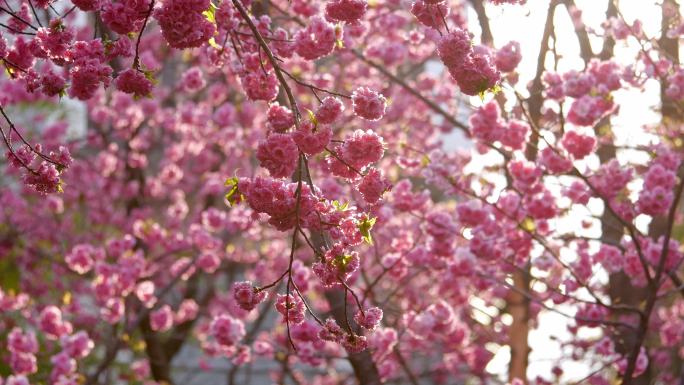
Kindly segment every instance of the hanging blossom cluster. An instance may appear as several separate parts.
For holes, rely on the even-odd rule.
[[[129,383],[155,385],[179,383],[181,370],[228,371],[227,383],[239,383],[263,368],[272,381],[314,384],[431,382],[535,384],[675,383],[681,375],[684,316],[680,203],[684,179],[681,131],[684,71],[671,48],[684,32],[678,9],[667,1],[657,5],[664,18],[662,36],[649,36],[639,20],[625,22],[620,9],[601,26],[585,26],[581,10],[557,1],[538,11],[520,0],[417,0],[408,2],[353,0],[220,0],[9,0],[0,5],[0,59],[5,75],[0,81],[0,129],[5,152],[0,193],[0,385]],[[569,61],[554,37],[566,34],[552,16],[533,59],[540,67],[523,75],[523,53],[531,49],[497,34],[486,14],[503,13],[555,15],[565,6],[582,51],[580,60]],[[545,314],[552,312],[564,320],[563,331],[547,342],[559,352],[548,374],[526,378],[527,335],[537,329],[548,333]],[[636,122],[621,104],[625,96],[636,98],[659,86],[658,123]],[[503,347],[511,352],[510,378],[500,379],[487,369]],[[620,44],[637,49],[628,63],[612,54]],[[579,380],[568,363],[600,368]],[[454,150],[454,132],[473,145]],[[179,366],[178,356],[189,349],[197,354]],[[477,43],[470,31],[483,31]]]

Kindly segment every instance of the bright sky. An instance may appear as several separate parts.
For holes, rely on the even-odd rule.
[[[549,0],[529,0],[525,6],[491,6],[487,8],[496,48],[513,39],[521,43],[523,58],[519,68],[521,75],[517,88],[524,94],[524,87],[533,78]],[[659,116],[651,109],[658,103],[659,95],[658,83],[647,85],[645,93],[620,91],[614,95],[616,103],[621,106],[620,115],[612,120],[614,133],[618,144],[642,144],[649,142],[649,137],[643,133],[643,125],[658,122]],[[547,378],[556,359],[561,356],[559,341],[570,338],[566,330],[567,319],[557,313],[545,312],[540,316],[540,326],[532,332],[529,339],[532,349],[528,377],[533,378],[538,375]],[[562,72],[572,69],[581,70],[583,66],[572,22],[564,7],[558,7],[555,16],[556,35],[558,39],[557,49],[563,57],[557,71]],[[644,30],[648,37],[660,36],[660,7],[656,0],[621,0],[619,6],[626,20],[631,23],[637,17],[642,21]],[[600,25],[604,20],[608,0],[576,0],[577,7],[581,10],[584,23],[590,28],[601,31]],[[585,377],[592,369],[585,363],[565,362],[562,366],[566,374],[561,383],[571,383]],[[621,64],[631,64],[639,47],[633,42],[617,42],[615,60]],[[508,348],[501,348],[487,369],[494,373],[500,373],[505,378],[510,353]],[[579,228],[580,216],[586,216],[585,211],[562,225],[571,228]],[[599,51],[602,43],[601,37],[592,37],[592,43],[595,51]],[[477,17],[473,12],[467,18],[476,22],[471,23],[472,32],[476,33]],[[588,208],[593,212],[602,212],[601,204]],[[483,104],[479,98],[472,98],[471,103],[475,106]],[[622,157],[629,157],[631,161],[636,161],[635,154],[625,153]],[[483,303],[473,303],[479,308],[483,308]]]

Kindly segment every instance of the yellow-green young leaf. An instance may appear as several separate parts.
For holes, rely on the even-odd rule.
[[[357,226],[365,242],[371,245],[374,243],[372,238],[371,231],[377,219],[377,218],[373,217],[371,218],[365,218],[359,222]]]
[[[310,120],[314,125],[316,128],[318,124],[318,122],[316,118],[315,114],[312,110],[308,109],[306,109]]]
[[[349,202],[341,203],[335,199],[332,203],[333,207],[335,207],[337,211],[344,211],[348,208]]]
[[[238,177],[233,177],[226,180],[225,186],[230,187],[228,193],[226,193],[225,198],[231,207],[232,206],[237,203],[241,201],[243,197],[238,188]]]
[[[215,7],[212,2],[210,6],[206,11],[202,12],[202,13],[208,21],[212,23],[212,24],[216,24],[215,13],[216,7]]]
[[[214,37],[213,37],[208,40],[208,44],[212,47],[218,50],[221,50],[222,48],[221,46],[217,44]]]
[[[333,263],[340,271],[345,272],[346,272],[346,270],[347,266],[352,259],[352,255],[337,255],[334,260]]]
[[[526,217],[520,224],[523,229],[528,232],[534,232],[536,229],[536,225],[533,219],[529,217]]]
[[[421,160],[421,165],[424,167],[428,166],[431,162],[431,160],[427,154],[424,154]]]

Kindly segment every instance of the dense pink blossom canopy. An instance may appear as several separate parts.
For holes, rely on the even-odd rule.
[[[0,170],[0,385],[182,384],[186,374],[217,373],[229,384],[431,384],[676,384],[684,379],[684,251],[682,230],[684,67],[680,63],[679,42],[684,26],[676,0],[658,1],[661,31],[653,32],[637,19],[627,19],[616,0],[607,1],[605,23],[590,27],[575,1],[461,0],[7,0],[0,4],[0,129],[5,151]],[[519,14],[518,26],[530,22],[532,13],[546,15],[538,47],[497,34],[495,15]],[[546,374],[533,376],[536,331],[547,333],[555,354],[545,360]],[[635,101],[652,104],[653,120],[635,121],[628,108]],[[571,36],[580,52],[568,66],[560,36]],[[557,19],[570,17],[569,32]]]

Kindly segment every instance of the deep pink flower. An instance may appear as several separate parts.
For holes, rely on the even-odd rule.
[[[363,311],[359,311],[355,314],[354,319],[361,327],[371,330],[375,329],[380,323],[383,317],[383,312],[380,308],[376,307],[371,307]]]
[[[266,291],[258,291],[258,289],[252,285],[251,281],[245,281],[243,282],[237,282],[232,285],[233,297],[241,308],[248,311],[253,310],[257,305],[265,300],[267,295]]]
[[[367,0],[331,0],[327,2],[325,9],[326,17],[332,20],[353,23],[358,21],[362,18],[366,11],[367,5]]]
[[[285,134],[275,133],[270,135],[267,139],[259,144],[256,155],[262,167],[268,169],[271,176],[278,178],[288,177],[292,175],[296,167],[299,154],[297,146],[291,135]]]
[[[371,130],[364,131],[360,130],[356,130],[352,135],[347,138],[341,148],[340,154],[343,159],[352,166],[358,169],[362,168],[381,159],[384,153],[384,143],[381,137]]]
[[[219,344],[227,347],[236,345],[245,335],[244,324],[239,320],[235,319],[228,315],[222,314],[215,318],[211,323],[210,327],[211,333]]]
[[[358,189],[366,202],[373,204],[380,200],[385,192],[391,189],[392,184],[386,179],[381,171],[375,168],[371,168],[363,178],[359,184]]]
[[[118,75],[114,82],[117,89],[125,93],[133,94],[138,97],[148,96],[151,92],[153,87],[152,83],[145,75],[145,74],[135,69],[129,68]]]
[[[309,24],[294,35],[295,49],[298,55],[308,60],[314,60],[330,54],[334,49],[337,38],[334,26],[319,16],[315,16],[309,20]]]
[[[385,115],[386,102],[386,98],[381,94],[366,87],[359,87],[352,94],[352,104],[354,113],[358,116],[371,121],[375,121],[380,119]]]

